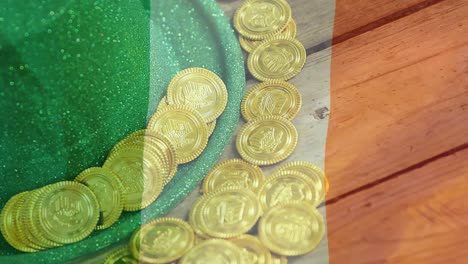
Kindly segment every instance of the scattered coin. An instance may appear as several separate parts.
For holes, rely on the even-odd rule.
[[[269,250],[265,247],[257,237],[250,235],[245,234],[230,240],[240,248],[242,252],[243,263],[248,264],[246,263],[265,264],[270,264],[272,260],[271,254]]]
[[[244,125],[244,126],[237,135],[236,144],[237,149],[241,157],[248,162],[259,166],[270,165],[277,163],[287,158],[294,150],[296,146],[298,137],[296,129],[288,119],[276,116],[272,116],[268,117],[261,117],[251,121]]]
[[[257,79],[262,81],[283,80],[289,80],[301,71],[306,61],[306,51],[303,45],[298,40],[280,35],[276,35],[265,40],[250,54],[249,54],[247,66],[252,75]]]
[[[265,179],[265,176],[259,167],[250,164],[240,159],[231,159],[220,163],[213,168],[207,175],[203,181],[202,190],[205,194],[222,188],[231,187],[236,187],[250,189],[255,193]]]
[[[238,8],[234,15],[233,22],[235,28],[241,35],[249,39],[256,40],[260,40],[280,32],[286,27],[291,19],[291,9],[287,2],[283,0],[248,0]]]
[[[171,81],[168,87],[167,94],[167,98],[169,105],[186,105],[199,112],[207,124],[208,123],[214,121],[224,110],[227,104],[227,100],[228,96],[226,86],[219,76],[209,70],[201,68],[188,68],[178,73]]]
[[[316,194],[314,182],[307,176],[297,171],[281,171],[275,175],[269,176],[259,190],[259,199],[264,211],[274,206],[294,201],[306,201],[315,206],[319,204],[318,198]]]
[[[246,38],[241,35],[239,35],[239,41],[242,48],[249,53],[251,53],[263,42],[260,40],[253,40]],[[287,26],[282,32],[278,33],[278,34],[289,37],[294,38],[295,38],[297,29],[295,21],[291,19]]]
[[[272,173],[271,176],[272,177],[281,173],[285,171],[295,171],[303,174],[309,177],[313,182],[315,192],[314,196],[316,201],[315,204],[318,205],[323,202],[328,188],[328,182],[325,176],[323,171],[318,167],[309,162],[301,161],[290,162],[285,164],[281,166]]]
[[[174,146],[177,157],[177,163],[180,164],[189,162],[197,158],[202,152],[206,146],[208,141],[208,135],[207,126],[201,115],[198,112],[187,106],[181,105],[168,105],[163,111],[155,113],[148,124],[148,128],[164,135],[171,141]]]
[[[124,198],[123,196],[124,192],[124,187],[119,177],[107,168],[93,167],[82,171],[74,180],[87,186],[95,194],[99,204],[100,217],[97,225],[95,229],[99,230],[107,228],[116,222],[120,216],[123,210]]]
[[[291,121],[299,113],[302,103],[302,97],[296,87],[284,81],[274,81],[272,82],[264,82],[255,86],[248,91],[243,98],[241,105],[241,110],[243,117],[247,122],[259,117],[276,116],[281,116]]]
[[[229,241],[225,240],[215,239],[209,239],[211,240],[206,240],[195,246],[179,261],[179,264],[209,263],[218,264],[243,264],[242,259],[242,253],[240,249],[233,243]]]
[[[294,203],[284,204],[272,208],[267,211],[259,222],[259,237],[265,246],[275,253],[285,256],[294,256],[306,254],[314,249],[322,239],[324,235],[324,225],[323,218],[314,206],[306,202],[296,202]]]
[[[163,186],[163,180],[162,171],[157,158],[157,154],[150,150],[139,146],[131,146],[131,145],[120,149],[108,157],[103,166],[116,174],[122,182],[124,187],[124,211],[134,211],[139,210],[148,206],[158,197],[162,190]]]
[[[192,227],[182,220],[175,218],[159,218],[142,225],[133,235],[130,242],[130,248],[134,258],[144,262],[145,263],[152,263],[156,264],[161,263],[168,263],[176,260],[180,258],[192,248],[194,244],[195,236]]]

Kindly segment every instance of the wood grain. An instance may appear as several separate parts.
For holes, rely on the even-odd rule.
[[[331,40],[330,32],[334,31],[332,36],[337,37],[385,18],[406,10],[419,4],[432,1],[416,0],[375,0],[371,1],[365,0],[338,0],[334,1],[326,0],[290,0],[289,3],[292,9],[292,14],[297,24],[298,30],[298,34],[297,38],[302,42],[307,49],[312,49],[312,51],[317,51],[330,46]],[[228,17],[232,18],[235,11],[244,1],[242,0],[216,0],[223,9]],[[335,6],[337,7],[335,16]]]
[[[468,98],[467,71],[468,47],[464,36],[468,35],[467,17],[468,2],[461,0],[450,0],[430,7],[400,20],[334,46],[332,59],[331,112],[327,146],[326,169],[331,181],[329,200],[344,194],[359,187],[463,144],[468,140]]]
[[[468,256],[466,245],[468,241],[468,201],[465,196],[468,189],[468,148],[452,155],[442,158],[419,169],[410,172],[383,184],[351,196],[327,207],[330,263],[334,264],[349,263],[396,263],[401,264],[428,263],[465,263]]]

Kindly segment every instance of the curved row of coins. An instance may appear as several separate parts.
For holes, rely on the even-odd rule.
[[[301,43],[295,39],[296,31],[295,23],[291,14],[291,8],[285,0],[246,0],[233,15],[234,26],[239,34],[239,39],[242,47],[249,53],[248,60],[248,69],[255,78],[263,82],[248,90],[241,103],[241,112],[243,117],[247,122],[237,134],[236,147],[241,157],[249,163],[261,166],[272,165],[284,160],[292,154],[297,144],[298,138],[298,132],[291,122],[300,111],[302,103],[302,96],[296,87],[286,81],[290,79],[300,72],[306,62],[306,54],[305,49]]]
[[[231,159],[218,164],[209,172],[202,185],[203,196],[197,200],[190,212],[188,222],[173,218],[159,218],[142,225],[133,235],[129,244],[117,249],[106,259],[105,264],[122,263],[119,261],[128,261],[125,263],[173,263],[186,264],[191,263],[264,264],[287,263],[287,256],[295,256],[308,253],[316,247],[324,236],[324,219],[315,207],[324,200],[328,187],[322,170],[308,162],[290,162],[283,165],[266,178],[259,167],[238,159]]]
[[[276,169],[269,177],[265,177],[259,166],[273,165],[286,159],[294,152],[299,135],[291,122],[299,113],[302,103],[301,95],[297,88],[286,82],[300,72],[305,63],[306,55],[304,47],[295,39],[296,29],[289,6],[285,0],[247,0],[236,12],[233,21],[238,32],[241,45],[249,54],[248,69],[255,78],[263,82],[250,89],[243,98],[241,105],[242,116],[247,122],[237,134],[236,147],[242,159],[234,159],[221,162],[208,173],[201,188],[203,195],[191,209],[187,223],[179,219],[162,218],[146,224],[134,233],[129,245],[119,249],[107,258],[106,264],[116,263],[120,260],[137,263],[195,263],[264,264],[287,263],[287,256],[303,255],[313,250],[324,237],[324,220],[316,208],[323,201],[328,190],[328,182],[322,170],[307,162],[289,162]],[[178,227],[169,228],[169,223],[177,223]]]
[[[85,238],[94,230],[106,229],[118,220],[123,211],[137,211],[150,205],[158,198],[165,185],[169,183],[176,173],[178,164],[187,163],[197,158],[205,148],[209,138],[215,127],[217,117],[223,112],[227,102],[227,91],[224,83],[214,72],[200,68],[189,68],[180,72],[172,79],[167,90],[167,94],[150,120],[147,129],[136,131],[115,145],[110,152],[103,166],[86,169],[76,177],[74,181],[65,181],[51,184],[41,188],[17,194],[6,203],[0,215],[0,231],[9,244],[20,251],[33,252],[76,242]]]

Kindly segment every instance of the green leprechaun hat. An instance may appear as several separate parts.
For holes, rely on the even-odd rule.
[[[64,180],[71,180],[87,167],[101,166],[111,147],[132,132],[144,128],[172,78],[178,71],[190,67],[202,67],[217,73],[227,85],[229,98],[227,106],[217,123],[217,127],[204,152],[197,160],[179,167],[178,173],[165,189],[157,201],[141,212],[126,213],[109,229],[97,231],[81,242],[35,253],[22,253],[12,248],[0,236],[0,262],[23,263],[59,263],[91,253],[125,239],[143,222],[166,213],[181,201],[200,181],[217,160],[235,130],[239,116],[239,106],[245,85],[244,69],[241,51],[229,22],[214,0],[156,0],[152,1],[128,0],[55,0],[33,1],[3,0],[0,9],[0,209],[14,194]]]

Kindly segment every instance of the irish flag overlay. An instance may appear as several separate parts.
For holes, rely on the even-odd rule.
[[[468,232],[466,192],[468,188],[468,102],[467,53],[467,2],[458,0],[435,1],[355,1],[337,0],[336,7],[334,37],[331,61],[331,111],[328,131],[325,163],[331,186],[327,201],[328,238],[330,263],[464,263],[467,255],[465,248]]]
[[[237,163],[252,167],[263,182],[284,164],[295,161],[313,163],[327,175],[329,190],[324,201],[316,204],[296,203],[296,212],[314,212],[314,216],[323,216],[326,233],[314,250],[288,254],[287,264],[375,264],[379,263],[409,264],[468,263],[468,2],[464,0],[104,0],[53,0],[35,1],[1,0],[0,5],[0,213],[0,240],[0,263],[121,263],[151,260],[143,248],[158,250],[182,248],[188,251],[166,262],[179,261],[196,244],[205,243],[215,249],[203,256],[231,248],[232,242],[207,240],[214,237],[264,243],[258,218],[281,219],[281,211],[273,212],[249,186],[218,191],[204,179],[216,164]],[[274,77],[295,92],[302,103],[287,120],[291,141],[284,144],[287,154],[274,160],[267,154],[253,159],[236,140],[256,120],[246,112],[244,95]],[[111,175],[114,167],[122,170],[125,175],[141,177],[134,207],[123,207],[108,223],[98,222],[103,211],[93,190],[88,195],[93,202],[94,222],[79,228],[83,206],[68,199],[42,204],[47,196],[68,186],[78,194],[87,192],[88,186],[81,186],[92,172]],[[265,39],[239,26],[234,13],[245,2],[269,1],[283,7],[284,14],[275,13],[288,27],[282,27],[288,36],[269,36],[273,31],[265,30]],[[293,43],[299,52],[284,53],[270,60],[278,71],[295,59],[298,65],[293,75],[271,76],[259,70],[260,59],[253,59],[256,47],[279,46],[277,39]],[[125,151],[138,158],[133,172],[119,162],[105,166],[115,145],[135,132],[138,139]],[[307,220],[298,221],[274,226],[275,232],[296,241],[307,241],[317,227],[302,225]],[[157,172],[165,173],[164,182],[147,185],[147,170],[139,163],[148,149],[154,160],[167,164]],[[149,223],[167,223],[184,228],[190,240],[185,246],[168,229],[144,241],[138,239],[152,232]],[[242,219],[245,205],[236,203],[244,198],[252,202],[251,223],[234,226],[227,235],[216,229],[228,219]],[[40,219],[50,219],[78,230],[76,240],[48,235],[49,226],[61,229]],[[170,105],[179,102],[176,83],[190,75],[183,101],[197,103],[200,109]],[[196,202],[220,199],[225,193],[232,193],[211,215]],[[286,200],[303,200],[303,186],[295,188],[280,184]],[[198,112],[212,97],[219,97],[222,107],[212,115]],[[197,90],[203,81],[214,80],[217,96]],[[267,26],[274,23],[266,15],[251,9],[247,14]],[[266,245],[272,264],[284,263],[286,257]],[[271,129],[261,140],[282,138]],[[256,258],[245,258],[246,264],[263,264]],[[148,148],[145,141],[149,136],[158,147]],[[250,180],[244,174],[238,182],[228,183],[234,185]],[[116,180],[114,191],[118,193],[123,184]],[[249,232],[260,239],[240,235]],[[57,215],[77,222],[61,221]],[[264,105],[274,99],[265,96]],[[142,206],[143,197],[152,198]],[[274,10],[266,4],[262,11]],[[14,203],[8,201],[20,192]],[[134,181],[127,177],[127,188]],[[262,189],[259,179],[254,188]],[[213,264],[225,264],[213,258]]]

